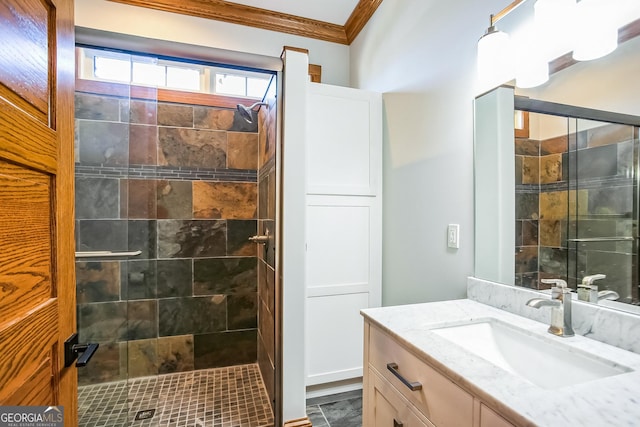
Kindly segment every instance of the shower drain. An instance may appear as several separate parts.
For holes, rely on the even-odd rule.
[[[150,419],[154,416],[156,409],[148,409],[146,410],[142,410],[137,412],[135,416],[134,420],[145,420]]]

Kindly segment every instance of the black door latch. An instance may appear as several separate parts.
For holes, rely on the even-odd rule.
[[[74,333],[64,342],[65,358],[65,367],[70,367],[77,358],[76,367],[84,367],[89,361],[95,353],[99,346],[98,343],[79,344],[78,334]]]

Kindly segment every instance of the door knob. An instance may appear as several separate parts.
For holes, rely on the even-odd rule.
[[[65,367],[70,367],[77,358],[76,367],[84,367],[93,356],[99,347],[99,343],[93,343],[79,344],[78,342],[79,338],[77,333],[73,333],[64,343],[65,357]]]

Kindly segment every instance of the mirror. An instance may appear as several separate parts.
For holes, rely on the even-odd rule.
[[[619,295],[618,301],[601,300],[599,304],[638,313],[638,211],[638,127],[640,123],[640,56],[640,36],[621,44],[611,55],[595,61],[577,63],[552,75],[549,82],[538,88],[525,90],[501,87],[477,98],[475,104],[475,174],[476,220],[475,277],[542,290],[541,278],[563,277],[575,291],[586,275],[605,274],[607,278],[595,281],[599,291],[612,290]],[[581,118],[582,108],[545,115],[535,111],[515,116],[521,97],[627,115],[606,115],[597,120]],[[634,126],[612,123],[610,117],[622,118]],[[516,135],[515,122],[524,128],[528,118],[528,136],[522,128]],[[533,101],[523,103],[530,107]]]

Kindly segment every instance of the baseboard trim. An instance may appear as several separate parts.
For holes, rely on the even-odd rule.
[[[306,387],[306,399],[311,399],[324,396],[342,393],[362,389],[362,377],[353,379],[317,385]]]
[[[305,418],[302,418],[285,422],[285,423],[283,427],[312,427],[312,424],[308,417],[303,417]]]

